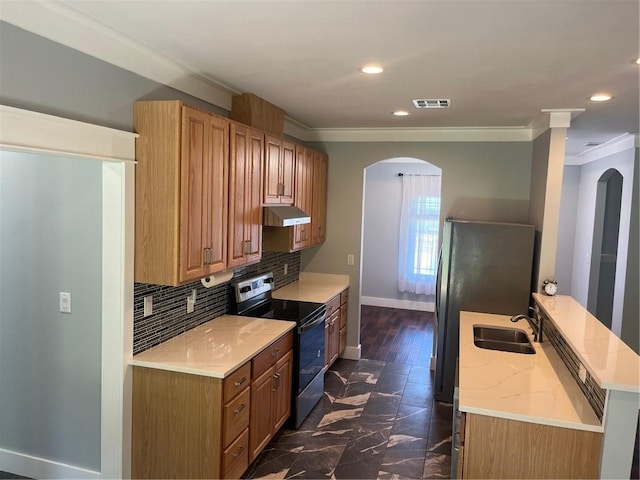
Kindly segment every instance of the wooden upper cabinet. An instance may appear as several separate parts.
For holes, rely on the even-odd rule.
[[[142,101],[134,103],[134,127],[139,136],[136,142],[136,224],[135,247],[135,282],[176,286],[226,269],[228,156],[229,148],[229,120],[186,106],[178,101]]]
[[[312,212],[313,165],[313,151],[302,146],[296,144],[296,171],[295,178],[296,182],[295,193],[295,201],[293,204],[310,216]],[[296,250],[310,246],[312,233],[311,228],[311,223],[293,226],[293,234],[292,249]]]
[[[261,259],[262,249],[262,172],[264,145],[264,135],[261,131],[233,122],[230,128],[229,204],[228,256],[227,261],[228,268],[257,262]]]
[[[263,204],[286,204],[290,205],[294,203],[295,148],[295,144],[273,136],[265,135],[264,184],[264,193]]]
[[[326,239],[327,203],[328,175],[328,157],[324,154],[320,152],[314,151],[313,162],[313,184],[311,222],[312,235],[311,242],[313,245],[323,243]]]

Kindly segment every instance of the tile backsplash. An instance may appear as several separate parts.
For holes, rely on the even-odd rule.
[[[288,253],[264,252],[260,263],[234,269],[234,275],[231,281],[211,288],[205,288],[199,280],[179,287],[173,287],[149,284],[134,283],[134,298],[133,355],[139,353],[174,337],[214,318],[230,312],[235,302],[231,286],[231,282],[253,275],[273,271],[276,289],[298,280],[300,271],[300,252]],[[186,313],[186,300],[194,288],[197,292],[194,313]],[[153,313],[147,317],[143,317],[144,305],[144,296],[153,295]],[[288,274],[284,276],[284,264],[288,264]]]

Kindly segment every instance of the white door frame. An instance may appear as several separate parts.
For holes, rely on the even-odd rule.
[[[133,350],[133,269],[134,262],[135,140],[138,134],[6,106],[0,104],[0,149],[102,161],[103,192],[102,205],[102,341],[101,396],[101,471],[91,471],[79,467],[29,455],[0,449],[0,469],[35,478],[130,478],[131,466],[131,382],[128,366]]]

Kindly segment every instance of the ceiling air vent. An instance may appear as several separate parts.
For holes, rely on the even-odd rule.
[[[583,145],[586,147],[594,147],[599,146],[603,144],[603,142],[590,142]]]
[[[416,108],[422,109],[423,108],[431,109],[436,108],[434,109],[449,108],[450,106],[450,99],[414,99],[413,102]]]

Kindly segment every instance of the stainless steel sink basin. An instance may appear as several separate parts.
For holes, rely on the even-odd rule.
[[[516,353],[529,354],[535,354],[536,352],[525,331],[513,328],[481,325],[474,325],[474,344],[480,348]]]

